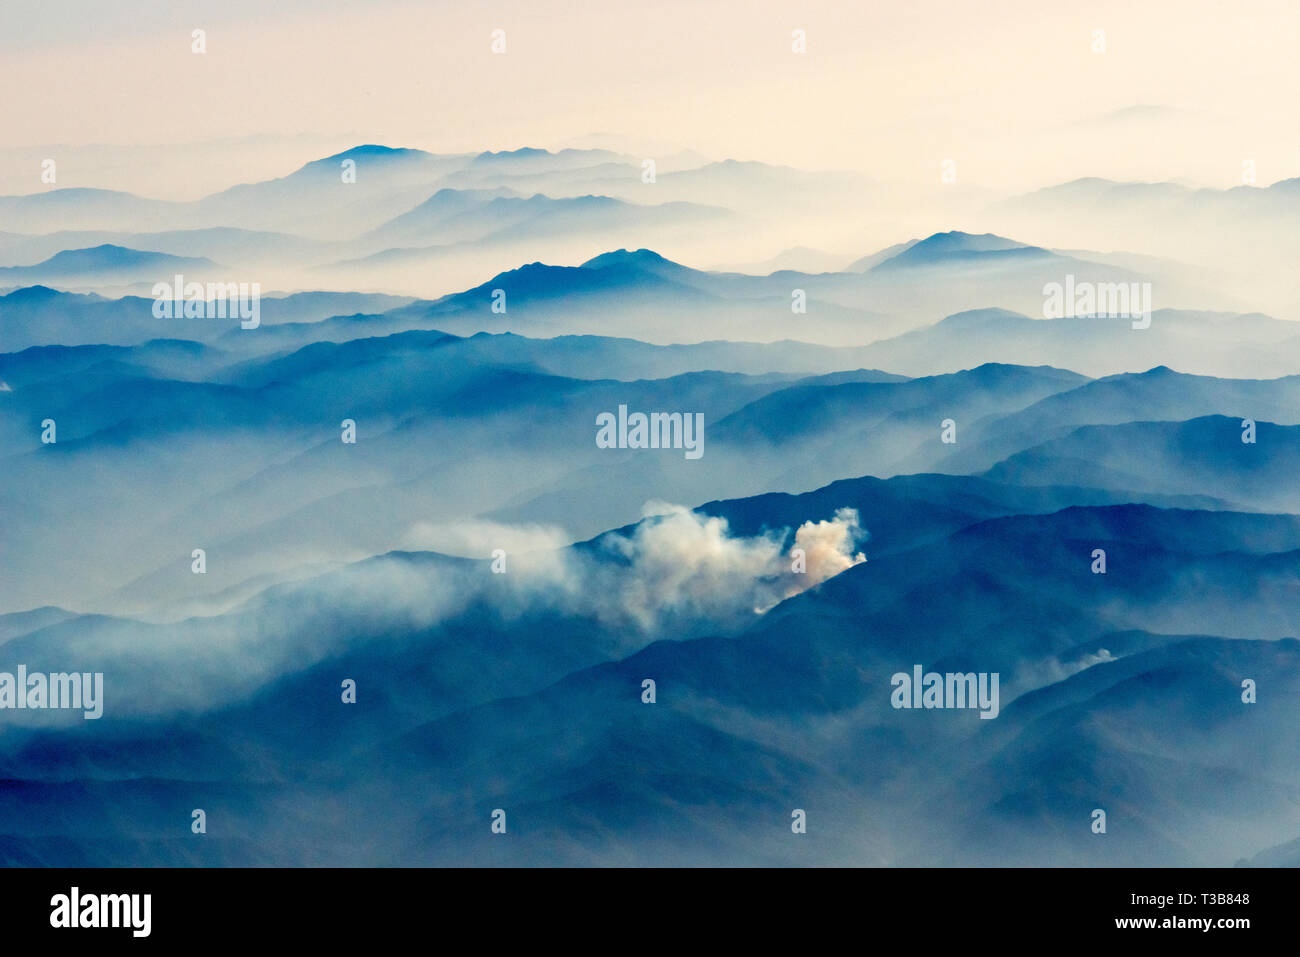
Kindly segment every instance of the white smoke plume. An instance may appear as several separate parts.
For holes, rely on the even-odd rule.
[[[642,510],[647,517],[628,535],[610,532],[599,541],[603,549],[621,559],[614,566],[599,564],[587,570],[591,597],[609,605],[596,611],[626,615],[644,631],[652,630],[665,619],[704,618],[720,630],[727,630],[789,598],[866,559],[853,548],[863,534],[855,509],[839,509],[833,519],[805,523],[795,533],[793,548],[805,551],[803,571],[796,571],[792,555],[783,551],[786,530],[747,538],[732,536],[726,518],[702,515],[687,508],[652,501]]]
[[[804,550],[807,564],[806,581],[795,581],[783,597],[789,597],[840,573],[855,565],[866,561],[865,555],[853,550],[863,535],[858,512],[850,507],[836,510],[833,520],[807,521],[796,530],[794,548]]]
[[[104,671],[113,714],[200,711],[239,699],[275,680],[374,641],[400,640],[486,608],[507,628],[531,614],[557,613],[592,620],[609,636],[608,653],[626,654],[660,638],[735,632],[752,622],[757,614],[865,560],[854,545],[865,536],[854,510],[841,508],[832,518],[750,537],[732,535],[726,519],[697,513],[683,506],[648,503],[643,520],[627,532],[611,532],[582,547],[538,548],[564,539],[562,532],[539,527],[512,530],[492,523],[414,529],[413,533],[459,540],[466,551],[486,557],[504,543],[533,550],[506,553],[504,573],[496,574],[490,558],[448,558],[432,553],[398,553],[361,562],[306,581],[276,585],[225,614],[152,625],[133,620],[87,617],[8,644],[34,670]],[[794,549],[803,549],[803,571],[795,571]]]

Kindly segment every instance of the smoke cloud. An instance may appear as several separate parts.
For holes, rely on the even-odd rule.
[[[700,514],[683,506],[654,502],[646,504],[643,520],[627,532],[610,532],[583,546],[545,548],[567,538],[560,530],[537,526],[515,529],[491,523],[414,528],[411,541],[436,536],[478,557],[504,547],[505,567],[497,574],[491,558],[451,558],[431,552],[382,555],[305,581],[277,585],[224,614],[163,624],[88,616],[12,640],[6,648],[34,669],[105,671],[110,714],[198,712],[238,700],[277,679],[371,643],[438,628],[476,609],[487,609],[507,625],[530,616],[557,613],[593,621],[615,638],[614,653],[629,653],[659,638],[736,632],[784,599],[800,593],[865,560],[854,548],[866,536],[853,509],[840,509],[833,517],[750,537],[732,535],[726,518]]]
[[[608,608],[596,608],[597,612],[625,614],[644,631],[654,630],[664,619],[703,618],[716,629],[731,630],[788,597],[792,597],[865,560],[865,555],[853,552],[857,542],[865,536],[855,509],[839,509],[831,520],[807,521],[795,532],[793,548],[804,550],[802,571],[783,546],[788,529],[747,538],[732,536],[726,518],[699,514],[684,507],[651,502],[642,510],[647,517],[628,535],[610,532],[599,541],[604,550],[617,556],[621,588],[607,565],[590,569],[593,598],[614,603]]]

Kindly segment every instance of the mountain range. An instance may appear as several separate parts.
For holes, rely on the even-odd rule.
[[[860,175],[680,153],[661,160],[603,148],[453,153],[362,145],[187,202],[76,187],[0,201],[0,672],[103,674],[103,713],[0,706],[0,864],[42,866],[785,866],[1296,866],[1300,826],[1300,490],[1300,342],[1293,274],[1296,180],[1224,191],[1087,179],[973,207],[978,190],[922,201]],[[158,315],[179,274],[185,282],[258,285],[256,324],[199,296],[202,318]],[[1124,286],[1135,309],[1052,312],[1050,289]],[[898,696],[917,671],[973,679],[976,698]]]

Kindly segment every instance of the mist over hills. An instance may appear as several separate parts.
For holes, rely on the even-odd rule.
[[[1052,242],[1107,251],[1055,262],[1020,233],[1035,237],[1041,217],[1010,220],[1002,211],[1037,202],[1036,195],[981,211],[941,207],[914,217],[907,237],[883,231],[902,210],[928,209],[935,200],[908,190],[888,189],[853,174],[804,171],[751,161],[724,160],[648,173],[644,159],[600,149],[534,149],[449,155],[367,144],[309,162],[279,179],[241,184],[193,202],[161,202],[110,190],[61,189],[0,199],[0,265],[25,266],[59,251],[103,243],[229,263],[266,288],[382,289],[428,298],[463,290],[511,265],[537,260],[541,249],[557,265],[576,265],[614,247],[651,246],[678,260],[706,265],[759,260],[790,248],[788,233],[824,234],[848,266],[841,272],[816,267],[820,289],[834,305],[900,315],[913,326],[965,308],[995,306],[1033,314],[1042,301],[1042,285],[1072,271],[1092,283],[1137,279],[1108,236],[1081,241],[1082,230]],[[1233,269],[1207,282],[1203,256],[1194,270],[1167,259],[1150,279],[1161,307],[1243,310],[1250,306],[1296,318],[1294,289]],[[933,266],[941,262],[955,273],[943,283],[896,274],[902,265]],[[858,213],[869,219],[867,249],[852,246],[843,222]],[[953,215],[996,225],[1000,236],[950,230]],[[865,284],[850,278],[887,261],[894,263]],[[1139,243],[1149,273],[1162,249]],[[1287,195],[1284,183],[1263,192]]]
[[[721,848],[731,862],[1040,863],[1059,855],[1077,863],[1221,862],[1296,821],[1285,783],[1261,782],[1259,757],[1288,767],[1296,742],[1283,721],[1233,707],[1242,674],[1283,692],[1296,680],[1296,641],[1239,640],[1281,606],[1269,590],[1294,579],[1300,532],[1293,517],[1220,514],[1214,531],[1192,514],[1112,505],[1051,512],[1050,537],[1032,517],[984,521],[914,548],[874,558],[763,615],[739,637],[660,640],[613,660],[599,624],[565,614],[562,627],[580,626],[587,639],[559,642],[574,659],[556,663],[557,622],[495,620],[504,596],[466,608],[428,631],[398,630],[358,645],[339,631],[374,630],[373,611],[343,611],[360,595],[359,584],[312,586],[324,632],[299,614],[285,618],[314,639],[303,675],[274,679],[240,705],[188,718],[146,718],[106,739],[97,725],[29,732],[6,772],[27,783],[9,799],[10,813],[55,806],[65,824],[4,842],[8,861],[99,860],[163,859],[178,863],[272,863],[312,854],[314,860],[529,863],[701,863]],[[115,789],[125,816],[144,823],[199,789],[239,834],[184,851],[158,842],[166,827],[145,824],[137,851],[88,839],[96,801],[112,785],[87,766],[69,780],[69,741],[82,739],[104,765],[131,768],[158,785]],[[939,668],[998,667],[1008,684],[998,722],[963,721],[937,711],[920,723],[888,706],[888,675],[918,658]],[[1240,606],[1256,609],[1256,620],[1208,619],[1233,626],[1229,639],[1136,629],[1169,607],[1149,586],[1172,573],[1214,586],[1187,615]],[[28,657],[71,641],[88,651],[149,634],[145,626],[77,618],[7,647]],[[451,571],[443,562],[393,554],[382,576],[370,562],[367,580],[395,597]],[[511,821],[532,840],[493,848],[464,819],[466,802],[512,808]],[[1127,841],[1101,845],[1068,835],[1082,805],[1105,805]],[[456,636],[486,631],[500,635],[491,682],[456,680],[479,652]],[[244,757],[221,747],[240,728],[244,756],[259,753],[299,778],[293,804]],[[1180,827],[1220,825],[1214,841],[1174,842],[1141,809],[1179,807]],[[845,843],[822,834],[811,848],[781,837],[792,800]],[[344,672],[377,687],[362,714],[343,716],[331,690]],[[1093,577],[1087,570],[1091,545],[1143,567],[1139,576]],[[344,851],[323,852],[316,817],[327,808],[356,839]],[[1196,741],[1175,740],[1151,714],[1200,715]],[[1040,763],[1082,761],[1088,777],[1041,779]],[[899,595],[896,582],[916,583],[918,572],[946,602]],[[203,644],[242,627],[216,619],[167,627],[210,631]],[[160,720],[180,734],[184,747],[145,748]],[[950,791],[916,786],[955,761],[960,769]],[[987,617],[989,602],[1038,612],[1035,619]],[[193,779],[200,765],[234,783],[224,794]],[[653,709],[640,702],[641,679],[654,676],[660,698]],[[976,555],[984,578],[977,587],[956,585]],[[1211,554],[1214,536],[1226,533],[1246,551]],[[402,809],[398,822],[369,810],[376,799]],[[511,586],[478,563],[481,587]],[[339,749],[354,752],[342,779],[333,768]],[[1105,616],[1092,614],[1097,587],[1110,595]],[[246,629],[266,612],[256,604],[239,613]],[[1250,759],[1225,742],[1248,734]],[[972,840],[982,828],[995,828],[1004,840]],[[855,504],[853,488],[840,486],[834,499]],[[1192,787],[1197,800],[1186,804],[1174,791]],[[700,801],[699,794],[733,796],[725,803]],[[584,826],[613,817],[619,829]],[[975,633],[952,623],[985,620]],[[545,651],[524,650],[545,632]],[[1195,774],[1209,759],[1223,771]],[[635,773],[653,756],[654,775]],[[144,679],[119,670],[117,681]],[[365,743],[382,728],[383,744]]]
[[[458,518],[480,515],[492,522],[553,528],[560,541],[583,538],[634,519],[649,498],[682,502],[782,490],[803,491],[846,477],[932,471],[972,474],[994,467],[1034,476],[1045,466],[1018,457],[1076,429],[1163,418],[1184,422],[1203,448],[1204,477],[1156,480],[1154,467],[1140,481],[1129,467],[1107,476],[1104,455],[1078,470],[1072,450],[1047,484],[1073,484],[1145,495],[1192,495],[1250,506],[1222,486],[1225,467],[1260,446],[1242,444],[1241,418],[1257,419],[1264,478],[1285,473],[1289,430],[1296,422],[1293,380],[1225,380],[1183,377],[1162,369],[1094,381],[1059,369],[990,365],[955,374],[908,379],[874,371],[804,376],[803,370],[754,375],[702,371],[726,363],[754,366],[768,355],[756,346],[656,347],[600,339],[534,340],[516,335],[457,337],[436,332],[411,333],[311,346],[254,359],[199,344],[157,340],[139,347],[32,348],[0,360],[6,404],[0,432],[10,452],[10,539],[41,553],[79,525],[76,503],[89,494],[128,523],[118,528],[106,515],[102,537],[86,536],[71,562],[55,559],[58,582],[79,566],[89,587],[81,599],[106,600],[104,569],[111,566],[118,588],[139,576],[131,603],[194,592],[186,564],[166,558],[176,540],[222,541],[230,560],[204,576],[205,592],[318,561],[319,549],[343,561],[405,545],[422,534],[450,536]],[[597,414],[619,408],[700,410],[706,424],[706,454],[697,462],[675,454],[600,449],[595,442]],[[71,462],[119,476],[91,492],[59,480]],[[834,365],[841,356],[774,347],[790,362]],[[8,577],[9,589],[34,588],[44,574],[38,565]],[[59,422],[59,445],[43,446],[38,425],[47,415]],[[177,450],[204,467],[178,484]],[[340,422],[354,421],[361,437],[356,446],[339,445]],[[143,527],[124,503],[145,501],[157,517]],[[124,537],[134,543],[129,560],[106,561]],[[956,444],[941,440],[947,418],[957,427]],[[26,603],[48,603],[57,596],[37,590]],[[1238,416],[1219,425],[1203,416]],[[665,375],[640,379],[650,365]],[[222,528],[219,540],[202,528]]]
[[[1046,242],[1060,242],[1056,237],[1069,236],[1074,243],[1095,248],[1101,237],[1123,236],[1125,247],[1135,252],[1170,257],[1210,269],[1251,289],[1255,301],[1294,319],[1300,299],[1300,287],[1290,266],[1298,251],[1300,216],[1300,179],[1287,178],[1266,186],[1242,185],[1229,189],[1196,189],[1173,183],[1127,183],[1087,177],[1002,201],[989,210],[988,221],[995,229],[1019,232],[1031,222],[1035,236]]]
[[[1300,296],[1283,264],[1294,243],[1296,181],[1224,191],[1085,179],[973,209],[970,193],[923,201],[863,176],[680,153],[659,163],[610,148],[443,153],[364,144],[186,203],[90,188],[0,199],[0,671],[104,673],[103,718],[52,709],[0,709],[0,862],[11,865],[1164,865],[1293,864],[1300,825],[1300,485]],[[999,677],[997,701],[901,708],[893,685],[914,671]],[[217,305],[206,284],[258,284],[257,319]],[[185,310],[170,310],[176,276],[203,286]],[[1089,292],[1059,315],[1049,307],[1055,286]],[[194,807],[206,809],[210,832],[189,841]],[[488,827],[495,808],[510,818],[506,835]]]
[[[936,250],[899,267],[894,256],[864,273],[750,275],[702,272],[672,261],[649,249],[608,251],[571,268],[535,262],[500,273],[473,287],[432,301],[357,294],[314,294],[318,301],[361,307],[352,313],[294,315],[269,299],[262,327],[246,331],[234,318],[156,318],[153,299],[127,295],[85,315],[104,325],[72,320],[42,294],[15,290],[0,299],[0,322],[10,351],[34,344],[96,342],[131,344],[161,337],[190,338],[254,352],[424,329],[466,336],[478,332],[519,332],[532,337],[587,335],[629,337],[665,345],[723,340],[757,342],[797,341],[828,346],[867,346],[857,353],[869,364],[913,375],[955,371],[983,362],[1011,361],[1072,367],[1096,376],[1169,363],[1187,371],[1227,376],[1284,374],[1292,368],[1300,342],[1292,323],[1262,315],[1156,309],[1141,319],[1101,315],[1038,318],[1004,309],[966,309],[943,318],[942,310],[975,297],[1004,295],[1041,315],[1044,285],[1079,272],[1109,283],[1127,278],[1108,267],[1039,250],[1015,265],[1001,259],[1005,253],[1021,254],[1021,247],[970,253],[961,251],[970,239],[977,245],[987,237],[934,236]],[[158,263],[167,298],[182,263],[135,253],[132,257]],[[48,325],[38,334],[29,315],[35,310]],[[216,270],[219,283],[232,279],[230,270]]]
[[[96,288],[102,285],[127,285],[140,282],[152,282],[152,277],[161,275],[170,270],[173,274],[186,271],[193,277],[213,277],[224,268],[206,258],[183,257],[160,253],[143,252],[109,244],[104,244],[92,248],[60,251],[43,262],[31,266],[0,268],[0,282],[8,281],[26,283],[62,282],[69,288]]]

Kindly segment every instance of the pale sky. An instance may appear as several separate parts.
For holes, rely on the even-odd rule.
[[[363,141],[452,152],[536,146],[557,148],[598,132],[726,157],[859,171],[886,182],[931,182],[944,159],[953,159],[963,183],[1016,193],[1085,175],[1228,186],[1240,184],[1242,160],[1255,159],[1260,185],[1300,174],[1300,67],[1300,6],[1293,2],[1106,2],[1083,5],[1035,0],[855,2],[697,0],[474,3],[318,0],[139,0],[130,4],[87,0],[5,0],[0,6],[0,192],[40,191],[31,162],[36,153],[100,144],[159,146],[94,172],[115,182],[77,181],[76,163],[59,185],[103,185],[178,198],[289,171],[318,156]],[[190,52],[194,28],[206,29],[207,53]],[[491,53],[491,31],[506,31],[507,53]],[[807,53],[791,53],[791,33],[806,30]],[[1105,53],[1093,52],[1093,30],[1105,30]],[[173,145],[215,142],[208,150],[173,150]]]

